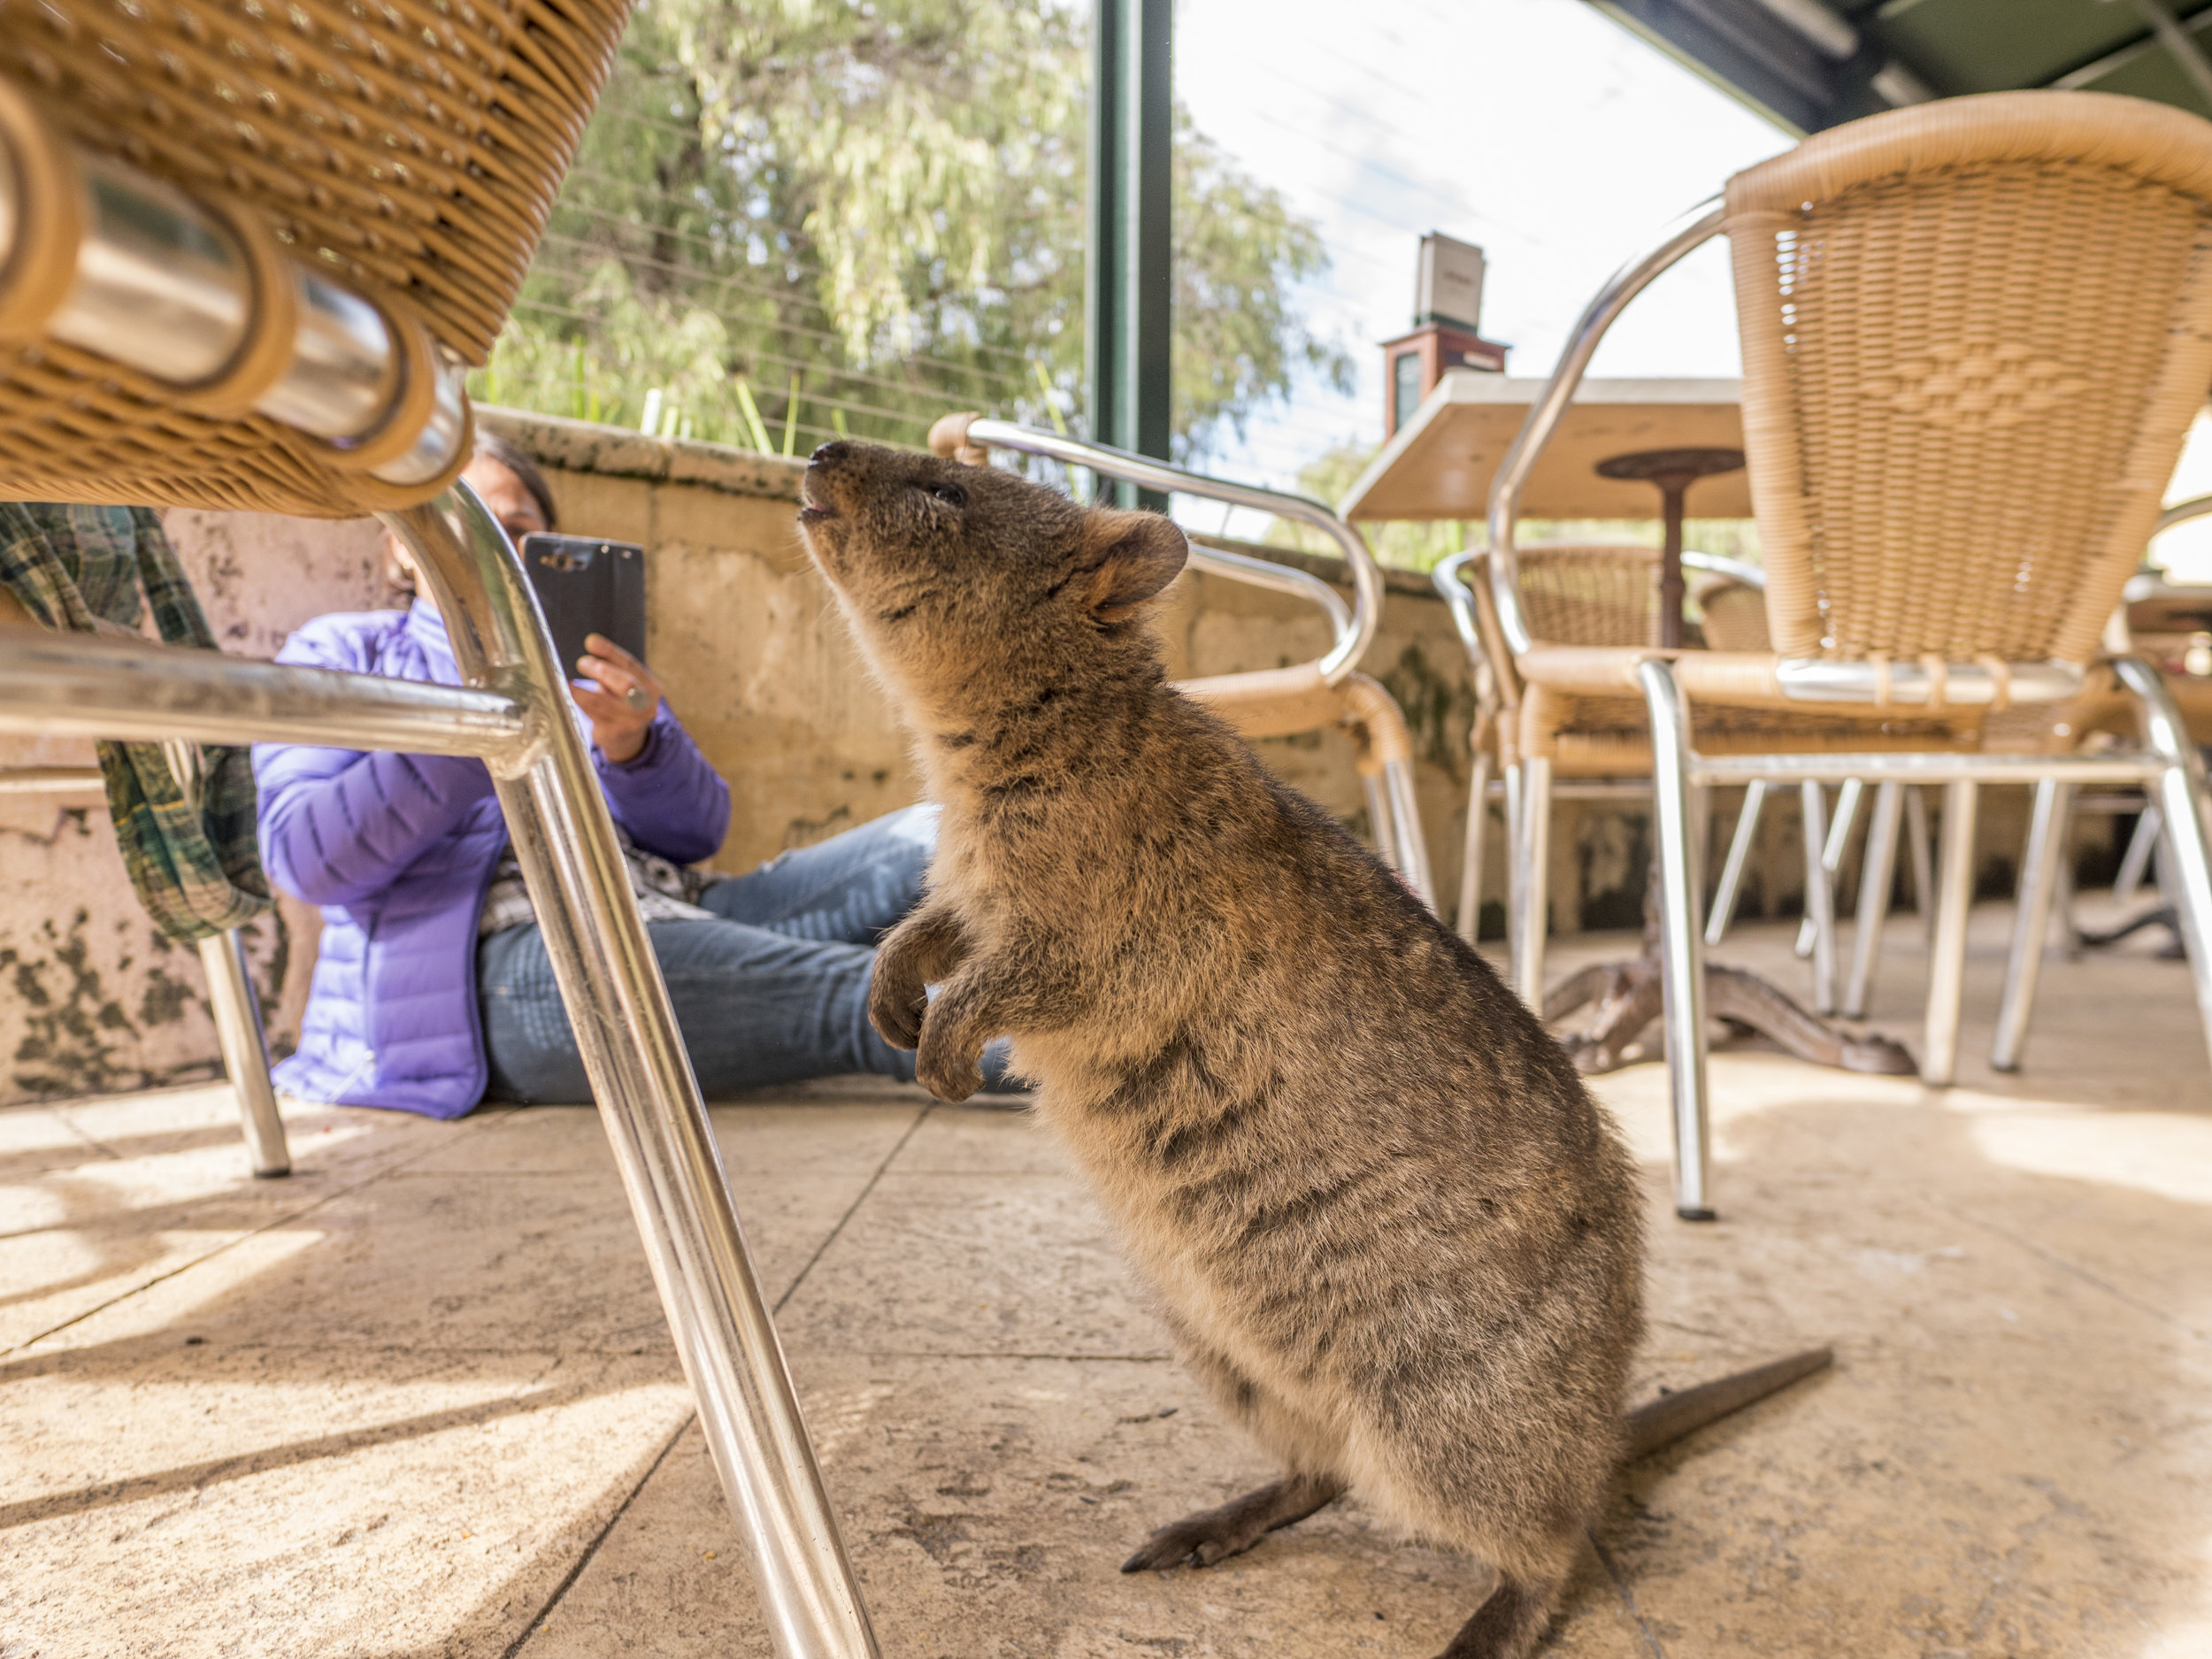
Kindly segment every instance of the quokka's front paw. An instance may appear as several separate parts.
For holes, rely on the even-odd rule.
[[[951,1103],[964,1101],[981,1088],[984,1080],[978,1064],[979,1054],[960,1052],[953,1043],[924,1041],[918,1055],[917,1079],[939,1099]]]
[[[871,1024],[885,1041],[896,1048],[913,1050],[919,1046],[923,1020],[929,1002],[924,987],[906,984],[902,975],[885,973],[880,957],[870,983],[868,1010]]]

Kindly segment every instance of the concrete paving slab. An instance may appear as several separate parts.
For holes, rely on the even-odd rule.
[[[964,1105],[935,1109],[925,1118],[889,1167],[893,1173],[910,1176],[937,1174],[1074,1176],[1074,1164],[1056,1141],[1026,1110],[1010,1113],[1003,1110]],[[1009,1131],[1010,1117],[1019,1130]]]
[[[1817,1340],[1837,1346],[1839,1368],[1635,1471],[1612,1523],[1614,1560],[1666,1651],[2006,1656],[2212,1651],[2170,1644],[2206,1628],[2212,1416],[2201,1408],[2212,1367],[2201,1313],[2212,1302],[2212,1209],[2110,1179],[2110,1157],[2064,1173],[1990,1156],[1989,1123],[2014,1118],[2040,1137],[2062,1122],[2076,1134],[2125,1135],[2135,1115],[1962,1097],[1899,1083],[1883,1091],[1762,1056],[1715,1062],[1722,1123],[1719,1225],[1691,1228],[1665,1218],[1663,1167],[1652,1165],[1652,1335],[1642,1370],[1646,1391]],[[1644,1144],[1663,1137],[1663,1094],[1647,1074],[1627,1071],[1600,1084]],[[2130,1281],[2107,1277],[2094,1254],[2124,1249],[2158,1266]],[[2201,1120],[2166,1125],[2191,1141]]]
[[[61,1103],[53,1108],[88,1142],[121,1161],[188,1151],[234,1152],[238,1173],[247,1174],[236,1098],[227,1084],[214,1084]],[[511,1108],[487,1107],[458,1125],[442,1125],[412,1114],[319,1105],[280,1096],[280,1109],[295,1156],[296,1174],[382,1165],[419,1155],[459,1133],[474,1133],[506,1116]]]
[[[4,1353],[319,1204],[378,1173],[474,1132],[494,1118],[443,1126],[399,1114],[296,1106],[287,1113],[295,1172],[282,1180],[254,1180],[250,1172],[227,1087],[170,1090],[49,1109],[0,1112],[0,1120],[27,1119],[10,1137],[31,1164],[0,1180],[0,1353]]]
[[[215,1341],[257,1340],[317,1350],[339,1348],[589,1352],[669,1351],[661,1308],[619,1187],[607,1172],[509,1176],[401,1173],[323,1205],[275,1232],[306,1240],[231,1294],[201,1303],[191,1316],[195,1331]],[[851,1175],[735,1183],[749,1242],[772,1299],[796,1274],[857,1196],[863,1177]],[[94,1318],[63,1334],[73,1344],[101,1340],[104,1326]]]
[[[1124,1273],[1102,1217],[1080,1182],[1065,1175],[907,1174],[893,1171],[880,1179],[780,1316],[787,1342],[795,1350],[845,1349],[888,1354],[1135,1358],[1165,1354],[1158,1330]],[[1038,1133],[1024,1118],[1008,1118],[1001,1133],[1011,1139]]]
[[[1121,1575],[1118,1564],[1154,1526],[1263,1482],[1271,1472],[1171,1364],[1122,1362],[872,1360],[857,1369],[799,1362],[798,1374],[884,1650],[918,1659],[996,1659],[1000,1656],[1316,1654],[1427,1655],[1438,1649],[1488,1589],[1486,1570],[1450,1554],[1405,1543],[1356,1507],[1340,1507],[1206,1572]],[[702,1443],[689,1433],[641,1490],[574,1586],[522,1648],[518,1659],[579,1659],[606,1655],[766,1655],[751,1584]],[[1609,1586],[1578,1585],[1571,1653],[1627,1655],[1637,1651]]]
[[[52,1169],[73,1167],[101,1150],[72,1126],[68,1114],[54,1108],[26,1107],[0,1111],[0,1183]]]
[[[0,1578],[0,1624],[13,1652],[50,1659],[175,1659],[183,1655],[361,1655],[394,1650],[495,1657],[550,1596],[689,1414],[687,1394],[658,1363],[624,1357],[574,1361],[550,1355],[423,1362],[385,1353],[371,1386],[331,1377],[311,1387],[287,1376],[280,1354],[212,1347],[143,1355],[131,1375],[73,1384],[67,1354],[51,1356],[38,1377],[11,1376],[9,1418],[42,1434],[34,1455],[81,1484],[0,1503],[10,1567]],[[86,1417],[139,1425],[127,1466],[67,1432]],[[473,1624],[456,1610],[488,1609]]]
[[[877,1170],[930,1104],[925,1100],[872,1101],[830,1098],[799,1105],[782,1101],[717,1104],[709,1112],[732,1173],[798,1174]],[[589,1106],[541,1106],[507,1112],[490,1133],[461,1140],[429,1155],[413,1168],[426,1173],[542,1173],[580,1171],[614,1172],[612,1155],[596,1109]]]

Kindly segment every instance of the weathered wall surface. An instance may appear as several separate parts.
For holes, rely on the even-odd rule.
[[[545,418],[486,410],[481,418],[544,459],[568,531],[641,542],[648,549],[648,654],[680,716],[733,787],[732,822],[714,865],[734,872],[915,800],[918,787],[890,707],[863,670],[828,593],[808,565],[792,519],[802,463]],[[211,1076],[218,1061],[196,954],[162,939],[135,906],[99,799],[0,796],[0,1101],[146,1087]],[[307,618],[394,603],[381,579],[380,533],[372,522],[321,524],[258,516],[174,512],[168,526],[227,649],[266,657]],[[1457,900],[1472,694],[1463,652],[1425,579],[1391,572],[1383,627],[1365,665],[1401,702],[1414,732],[1423,821],[1448,914]],[[1278,666],[1319,654],[1327,625],[1303,602],[1217,578],[1187,575],[1173,589],[1161,621],[1173,672],[1197,676]],[[1650,837],[1640,808],[1563,803],[1555,819],[1553,918],[1561,931],[1636,923]],[[252,929],[252,952],[278,1052],[294,1041],[319,925],[314,912],[289,900]],[[1365,816],[1348,739],[1335,732],[1264,741],[1260,752],[1279,773],[1362,832]],[[1773,812],[1743,913],[1793,912],[1802,902],[1795,812],[1786,805]],[[90,745],[0,739],[0,765],[90,764]],[[2016,817],[1992,800],[1984,843],[2008,857],[2017,842]],[[1485,890],[1494,902],[1502,890],[1503,849],[1494,833]],[[1335,580],[1333,562],[1273,553]],[[1715,832],[1724,838],[1733,814],[1722,802]]]

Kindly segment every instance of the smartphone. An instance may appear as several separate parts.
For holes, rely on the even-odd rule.
[[[574,679],[578,659],[586,654],[587,635],[598,633],[643,661],[645,654],[645,587],[643,548],[634,543],[535,532],[522,538],[518,551],[546,619],[565,674]]]

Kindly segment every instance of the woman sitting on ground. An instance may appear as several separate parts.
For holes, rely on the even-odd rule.
[[[303,1100],[459,1117],[485,1098],[527,1102],[588,1101],[589,1088],[487,767],[474,759],[261,743],[254,750],[262,856],[277,886],[322,910],[324,926],[298,1051],[274,1070],[278,1087]],[[730,879],[683,868],[713,854],[727,830],[729,791],[664,703],[660,684],[636,657],[595,634],[572,689],[694,1067],[709,1097],[810,1078],[864,1071],[911,1081],[915,1057],[882,1041],[866,1018],[874,943],[918,902],[934,839],[935,809],[910,808]],[[408,611],[331,614],[309,622],[288,641],[280,662],[454,685],[461,680],[439,611],[419,597]],[[538,466],[514,445],[484,434],[465,477],[512,538],[557,526],[556,503]],[[1001,1079],[1003,1045],[987,1056],[987,1077]],[[412,578],[395,541],[396,576]]]

